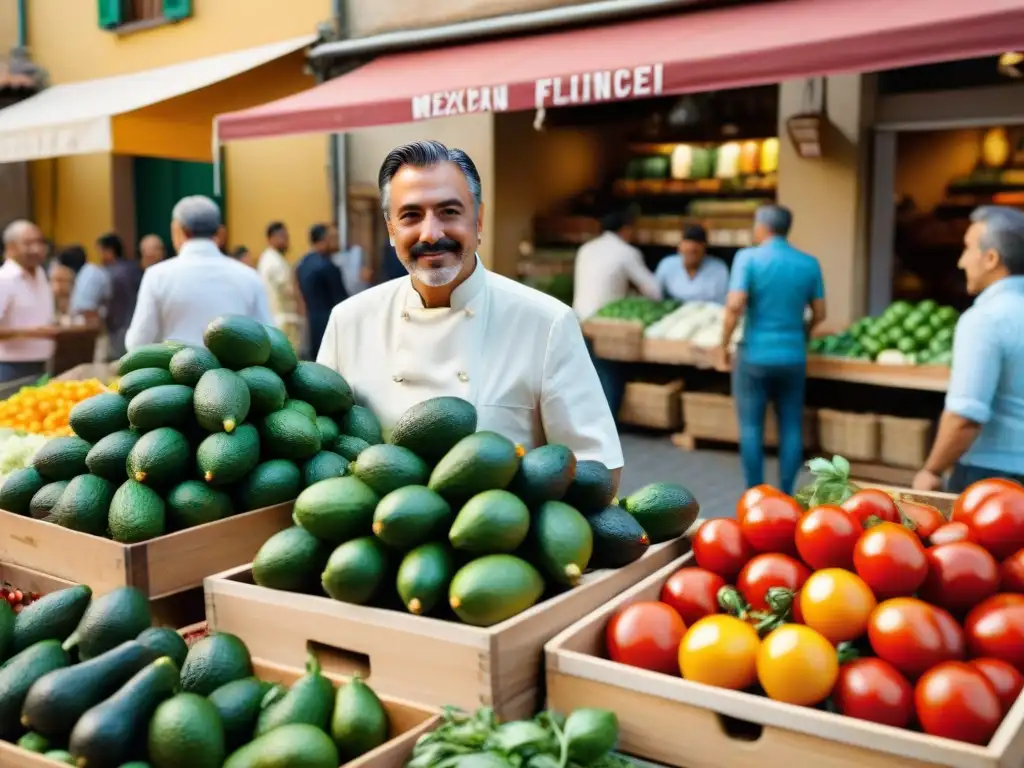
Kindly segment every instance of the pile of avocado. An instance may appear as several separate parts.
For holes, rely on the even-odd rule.
[[[305,486],[325,478],[340,476],[360,450],[380,438],[380,426],[369,411],[353,406],[352,390],[337,372],[313,362],[300,362],[283,332],[238,315],[216,318],[205,331],[203,348],[170,341],[143,346],[122,357],[114,389],[78,403],[68,418],[76,436],[53,438],[40,449],[30,467],[11,473],[0,489],[0,508],[124,543],[138,543],[166,533],[223,519],[228,516],[293,500]]]
[[[304,489],[295,501],[293,527],[277,533],[264,544],[253,561],[254,583],[268,588],[328,596],[344,602],[390,608],[461,621],[474,626],[492,626],[530,608],[545,595],[576,586],[587,568],[621,568],[641,557],[650,545],[681,536],[696,519],[700,506],[684,487],[668,483],[652,484],[615,504],[612,474],[600,461],[578,460],[567,447],[552,443],[527,452],[505,437],[492,431],[477,431],[477,412],[471,403],[456,397],[439,397],[414,405],[398,420],[388,441],[365,447],[352,462],[346,476],[322,480]]]
[[[224,768],[336,768],[386,742],[390,725],[386,709],[371,689],[357,679],[337,689],[321,672],[315,658],[311,658],[305,674],[289,688],[255,678],[249,651],[239,638],[222,632],[208,635],[189,648],[177,631],[152,625],[148,598],[132,587],[121,588],[93,600],[88,586],[76,586],[44,596],[15,615],[5,601],[0,605],[0,738],[55,761],[85,768]]]

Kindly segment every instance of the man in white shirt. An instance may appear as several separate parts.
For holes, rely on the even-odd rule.
[[[630,210],[608,212],[602,219],[603,233],[580,248],[577,254],[574,267],[574,297],[573,308],[581,323],[606,305],[626,297],[633,286],[643,295],[653,300],[661,300],[661,290],[655,275],[647,268],[642,252],[628,241],[632,238],[634,214]],[[621,363],[598,358],[587,339],[587,349],[591,356],[611,412],[617,418],[625,389],[625,373]]]
[[[266,233],[268,247],[262,253],[257,262],[257,271],[262,280],[268,297],[270,309],[275,323],[288,337],[297,353],[302,351],[303,343],[303,310],[301,297],[294,272],[285,255],[289,248],[289,232],[283,222],[275,221],[267,226]],[[316,355],[316,349],[309,350],[309,356]]]
[[[395,148],[385,159],[379,175],[381,201],[392,244],[410,276],[386,282],[357,294],[334,308],[317,360],[344,375],[361,401],[377,414],[387,434],[405,409],[436,396],[459,396],[475,404],[478,412],[478,429],[496,431],[528,449],[547,443],[563,443],[581,459],[599,460],[616,472],[624,464],[617,431],[586,349],[578,321],[570,309],[557,300],[485,269],[476,254],[483,223],[480,176],[471,159],[463,152],[430,140]]]
[[[258,274],[232,258],[224,256],[215,242],[222,227],[220,211],[215,202],[205,196],[192,196],[181,199],[172,212],[171,235],[178,257],[155,264],[144,272],[133,317],[125,339],[126,348],[130,351],[144,344],[171,339],[201,346],[204,330],[211,320],[223,314],[245,315],[265,324],[272,324],[266,293]]]
[[[613,211],[602,218],[603,233],[582,246],[577,253],[574,269],[574,295],[573,308],[581,321],[587,319],[607,304],[625,297],[629,294],[631,287],[635,287],[641,294],[653,300],[661,300],[661,290],[655,276],[647,267],[641,251],[629,243],[633,230],[633,213],[629,211]]]

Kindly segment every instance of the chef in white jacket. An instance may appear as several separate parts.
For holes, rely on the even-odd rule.
[[[485,269],[476,254],[484,220],[480,176],[467,154],[430,140],[397,147],[384,159],[379,176],[380,197],[390,238],[410,277],[389,281],[359,293],[334,308],[316,360],[342,373],[360,400],[377,414],[387,434],[405,409],[436,396],[459,396],[475,404],[478,412],[478,429],[496,431],[528,449],[551,442],[566,445],[581,459],[600,460],[617,475],[624,461],[616,428],[573,310],[554,298]]]

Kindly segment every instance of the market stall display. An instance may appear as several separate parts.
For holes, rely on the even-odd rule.
[[[37,753],[55,763],[102,768],[116,768],[137,760],[158,768],[178,766],[254,768],[274,759],[281,765],[305,765],[314,768],[391,765],[390,749],[405,753],[423,730],[436,724],[432,710],[379,696],[360,679],[338,680],[326,677],[312,658],[303,675],[254,659],[241,639],[227,634],[210,634],[189,647],[176,630],[152,626],[145,595],[128,587],[94,599],[88,586],[77,586],[51,593],[0,625],[0,740],[0,760],[6,765],[27,765],[25,752]]]
[[[210,625],[246,638],[261,656],[294,666],[312,640],[345,665],[366,655],[369,661],[357,663],[383,691],[414,700],[471,707],[487,702],[503,717],[530,715],[537,704],[540,647],[555,633],[657,567],[686,545],[681,537],[699,513],[699,503],[683,486],[658,482],[614,503],[612,473],[597,461],[578,461],[567,447],[551,443],[528,452],[495,432],[476,431],[476,408],[460,398],[444,397],[420,402],[399,419],[387,442],[361,446],[345,477],[324,480],[307,487],[294,502],[294,526],[268,539],[251,564],[206,580]],[[270,615],[282,630],[272,643],[261,635]],[[481,680],[478,669],[490,670]]]
[[[0,403],[0,427],[7,428],[38,435],[56,436],[60,435],[67,436],[73,434],[69,421],[71,411],[78,403],[106,391],[106,387],[100,379],[93,378],[88,380],[70,381],[53,379],[37,385],[24,387]]]
[[[637,296],[630,296],[613,302],[600,309],[593,317],[598,318],[638,322],[647,328],[679,308],[679,302],[670,299],[657,301]]]
[[[728,738],[687,741],[653,734],[658,722],[670,717],[681,731],[706,726],[708,713],[728,715],[764,728],[759,742],[776,760],[823,759],[843,748],[848,762],[994,766],[1017,762],[1024,713],[1013,707],[1024,685],[1024,548],[1024,487],[1008,481],[982,481],[955,499],[949,518],[919,496],[852,485],[843,459],[815,465],[816,478],[793,499],[766,485],[748,490],[738,502],[735,517],[706,520],[693,535],[693,551],[559,636],[549,646],[549,701],[553,707],[609,706],[623,721],[624,751],[679,766],[704,764],[712,753],[723,762],[737,749]]]
[[[939,305],[931,300],[924,300],[914,305],[905,301],[894,302],[879,317],[865,317],[857,321],[844,332],[813,339],[809,345],[809,351],[816,354],[854,359],[869,360],[896,365],[919,364],[949,364],[951,360],[953,335],[959,314],[953,307]]]

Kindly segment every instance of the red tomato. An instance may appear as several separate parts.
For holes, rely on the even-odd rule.
[[[775,552],[796,555],[794,536],[797,524],[804,511],[793,498],[779,494],[766,496],[748,508],[741,525],[744,536],[755,551],[764,553]]]
[[[683,568],[672,575],[663,586],[660,596],[660,600],[675,609],[688,627],[704,616],[720,612],[717,596],[720,589],[727,584],[721,576],[701,568]]]
[[[961,615],[996,593],[999,585],[999,566],[989,552],[977,544],[962,541],[932,547],[927,550],[928,576],[918,592],[919,597],[927,602]]]
[[[719,575],[728,582],[732,582],[754,554],[743,535],[739,524],[734,520],[726,518],[707,520],[699,527],[692,540],[691,544],[696,561],[699,566]]]
[[[979,745],[987,744],[997,729],[1002,719],[1002,709],[996,692],[983,674],[966,663],[958,662],[945,662],[927,671],[919,680],[915,689],[915,710],[923,731],[928,734]]]
[[[863,524],[873,517],[886,522],[901,523],[901,517],[895,502],[891,496],[879,489],[865,489],[854,493],[851,497],[841,504],[842,508],[851,513]]]
[[[742,523],[748,509],[767,496],[782,495],[779,490],[767,484],[761,484],[748,489],[744,492],[737,503],[736,508],[736,518],[738,522]]]
[[[971,540],[969,527],[964,522],[950,522],[941,526],[932,533],[930,537],[930,544],[934,546],[959,541],[966,541]]]
[[[1002,560],[1024,547],[1024,492],[1014,491],[1003,491],[989,496],[976,508],[968,523],[974,539],[993,554],[998,560]]]
[[[854,553],[854,566],[857,573],[872,589],[879,599],[911,595],[921,586],[928,574],[927,560],[924,546],[914,533],[905,527],[891,523],[881,523],[864,532],[857,542]]]
[[[863,531],[858,519],[840,507],[831,505],[824,505],[812,509],[798,521],[795,536],[796,548],[803,561],[816,570],[834,567],[852,569],[854,548]]]
[[[997,659],[985,658],[978,658],[967,662],[973,667],[984,675],[995,691],[1000,701],[1004,716],[1016,701],[1021,691],[1024,687],[1024,676],[1008,663]]]
[[[768,590],[772,587],[781,587],[797,592],[812,573],[801,562],[787,555],[776,553],[769,553],[756,556],[742,569],[735,586],[754,610],[764,611],[770,609],[765,599]]]
[[[902,511],[914,524],[914,531],[921,540],[926,541],[941,527],[947,523],[946,519],[938,509],[933,506],[906,500],[900,500],[899,507]]]
[[[964,623],[968,646],[972,657],[985,657],[998,659],[1009,663],[1024,673],[1024,595],[1012,594],[998,594],[989,598],[972,610],[968,615]]]
[[[1016,552],[1004,560],[1000,567],[1001,580],[1000,587],[1000,592],[1009,593],[1024,593],[1024,548]]]
[[[978,507],[991,495],[1005,491],[1024,491],[1023,487],[1013,481],[1000,478],[992,478],[976,482],[966,488],[955,500],[951,517],[953,521],[969,523]]]
[[[838,679],[832,694],[833,701],[839,713],[860,719],[901,728],[908,726],[914,714],[913,699],[913,689],[904,676],[890,664],[880,658],[861,658],[841,666]]]
[[[679,646],[686,629],[684,622],[673,608],[663,603],[651,601],[631,604],[614,615],[606,628],[606,640],[609,657],[616,662],[645,669],[674,675],[678,675],[678,658]]]
[[[888,600],[878,605],[868,621],[868,636],[870,644],[876,655],[891,664],[912,681],[939,662],[964,659],[964,635],[955,619],[947,612],[915,598],[900,597]]]

